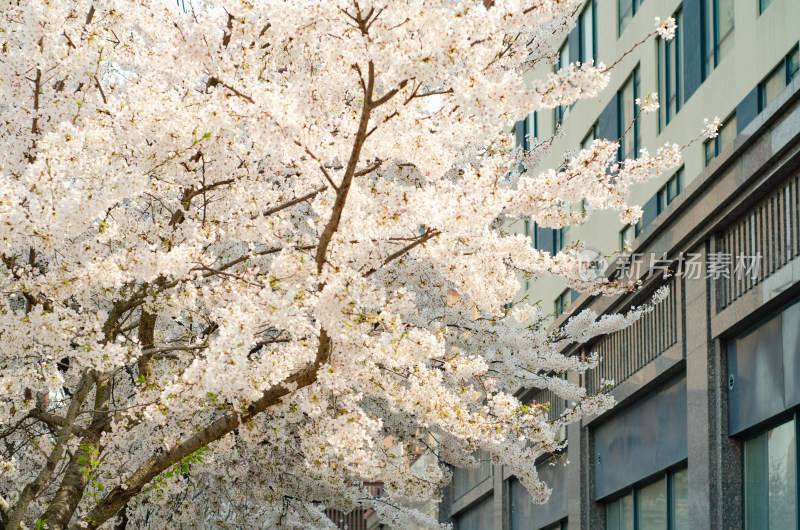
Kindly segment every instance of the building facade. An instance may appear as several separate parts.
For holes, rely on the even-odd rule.
[[[635,226],[622,226],[613,213],[597,212],[584,224],[560,231],[519,224],[539,249],[555,251],[577,239],[603,254],[629,244],[630,250],[610,263],[607,274],[644,281],[640,291],[612,299],[576,294],[551,280],[529,281],[522,295],[552,306],[556,326],[584,307],[606,314],[645,302],[657,287],[669,286],[669,299],[631,327],[569,352],[577,356],[596,351],[602,356],[600,367],[580,378],[591,393],[603,379],[612,379],[618,405],[607,413],[567,427],[568,449],[540,463],[540,474],[553,490],[549,504],[533,505],[525,489],[503,467],[486,463],[477,469],[458,469],[440,507],[440,517],[460,530],[543,529],[673,530],[711,528],[800,529],[797,447],[800,403],[800,10],[799,0],[588,0],[580,12],[577,26],[562,46],[560,63],[594,60],[609,64],[653,29],[653,17],[675,15],[680,26],[674,42],[649,41],[624,58],[613,70],[611,85],[597,100],[581,101],[569,108],[537,113],[515,127],[520,143],[527,145],[550,137],[558,123],[564,124],[564,135],[554,141],[549,167],[558,164],[559,153],[597,137],[616,139],[631,125],[621,145],[626,155],[668,143],[686,144],[702,130],[704,117],[720,116],[723,123],[718,139],[696,141],[686,149],[683,167],[635,189],[632,202],[644,205],[644,218]],[[523,400],[550,403],[550,416],[557,416],[567,404],[545,391],[520,391]],[[638,112],[634,99],[658,91],[660,112],[632,121]]]

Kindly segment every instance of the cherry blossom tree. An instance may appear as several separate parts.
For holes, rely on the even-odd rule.
[[[623,328],[651,306],[601,318],[586,310],[554,330],[538,305],[512,304],[521,277],[561,276],[580,291],[610,295],[632,287],[595,277],[573,247],[554,255],[534,249],[526,238],[503,229],[519,218],[554,227],[580,221],[568,206],[584,199],[595,209],[615,209],[627,223],[642,212],[627,203],[630,186],[678,165],[681,148],[671,145],[617,164],[618,139],[597,140],[552,170],[538,167],[551,142],[535,140],[527,153],[516,148],[508,128],[529,113],[595,96],[608,84],[611,67],[583,63],[527,84],[522,76],[542,63],[555,63],[558,43],[573,29],[577,0],[325,0],[186,2],[185,9],[147,0],[22,0],[5,2],[0,17],[0,283],[0,519],[7,528],[171,528],[332,527],[323,509],[371,508],[392,525],[438,525],[395,499],[435,499],[450,478],[449,465],[466,466],[479,448],[514,472],[540,503],[550,493],[533,466],[537,456],[564,448],[560,427],[613,405],[605,390],[591,396],[563,376],[596,367],[597,359],[562,356],[564,346]],[[513,396],[520,387],[551,389],[573,404],[561,417],[549,417],[544,403],[526,406]],[[426,446],[435,452],[437,465],[412,467],[413,455]],[[363,484],[382,481],[385,493],[375,498]],[[674,21],[666,21],[652,35],[674,33]]]

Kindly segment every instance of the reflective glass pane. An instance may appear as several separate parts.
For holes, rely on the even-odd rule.
[[[793,80],[797,74],[798,70],[800,70],[800,50],[796,47],[794,51],[787,57],[787,78],[790,83]]]
[[[704,144],[704,151],[705,165],[708,165],[715,156],[715,139],[708,139]]]
[[[725,122],[719,130],[719,135],[718,139],[720,147],[717,154],[723,150],[734,141],[737,134],[736,116],[734,115]]]
[[[784,89],[786,85],[786,73],[784,67],[782,66],[774,70],[762,84],[761,91],[762,109],[767,107]]]
[[[672,512],[672,526],[671,530],[689,530],[689,513],[688,490],[688,470],[684,469],[672,475],[672,495],[671,493],[672,504],[671,508]]]
[[[618,0],[619,26],[619,34],[621,35],[624,30],[633,17],[633,0]]]
[[[620,530],[634,530],[634,498],[632,493],[627,495],[621,499],[620,520]]]
[[[759,0],[759,13],[763,13],[766,8],[770,5],[771,1],[772,0]]]
[[[705,70],[705,75],[709,75],[715,66],[714,58],[715,48],[714,18],[715,18],[714,0],[704,0],[703,4],[704,26],[704,40]]]
[[[734,41],[734,0],[717,0],[718,4],[718,54],[716,60],[718,65],[722,60],[733,47]]]
[[[593,12],[594,6],[591,0],[583,13],[580,20],[581,26],[580,35],[582,40],[581,45],[581,60],[584,62],[592,61],[594,57],[594,29],[593,24],[594,16]]]
[[[744,442],[744,508],[745,530],[753,530],[767,528],[768,520],[767,501],[768,497],[767,482],[768,473],[767,460],[767,437],[766,433]]]
[[[667,530],[667,502],[666,479],[662,479],[657,482],[644,487],[639,490],[638,528],[650,530]]]
[[[620,99],[619,106],[620,131],[625,134],[621,141],[620,155],[621,159],[634,157],[636,149],[635,142],[635,132],[634,127],[631,127],[634,118],[635,100],[634,76],[632,76],[625,84],[622,88],[619,95]],[[628,130],[629,126],[632,129]]]
[[[795,528],[797,515],[796,482],[796,455],[795,424],[793,420],[768,432],[768,479],[769,501],[769,528]]]
[[[607,504],[605,509],[606,517],[606,530],[620,530],[620,518],[621,499]]]

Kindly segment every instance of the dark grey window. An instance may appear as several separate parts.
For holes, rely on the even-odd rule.
[[[683,186],[683,167],[677,171],[657,193],[657,213],[660,214],[674,199],[682,190]]]
[[[744,442],[744,508],[745,530],[759,530],[797,528],[798,522],[797,497],[797,450],[796,446],[797,434],[796,420],[792,420],[766,431]]]
[[[624,30],[636,14],[643,0],[617,0],[618,14],[618,35],[622,35]]]
[[[634,489],[606,504],[606,530],[684,530],[689,528],[688,517],[688,473],[686,468],[679,471],[668,473],[649,484]]]
[[[702,5],[704,53],[704,78],[708,76],[733,47],[734,39],[734,0],[704,0]]]
[[[664,128],[680,110],[683,105],[684,97],[684,91],[682,70],[684,63],[684,48],[682,31],[683,23],[682,13],[679,9],[673,16],[677,23],[675,37],[669,41],[658,39],[658,80],[661,103],[659,110],[659,126],[660,130]]]
[[[639,74],[638,67],[633,70],[631,75],[618,92],[618,108],[619,130],[622,136],[620,143],[619,156],[620,161],[626,158],[635,158],[640,148],[640,133],[639,120],[637,119],[638,107],[636,100],[639,96]]]
[[[759,85],[759,112],[763,111],[788,85],[797,75],[800,64],[800,51],[796,45],[794,48],[767,77]]]
[[[591,61],[597,62],[597,11],[596,0],[590,0],[580,16],[578,25],[579,31],[580,47],[579,60],[583,63],[587,63]]]

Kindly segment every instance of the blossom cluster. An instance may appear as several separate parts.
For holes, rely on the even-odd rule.
[[[564,348],[623,328],[650,310],[650,306],[602,317],[585,310],[555,330],[539,307],[523,303],[508,308],[519,288],[518,275],[561,277],[585,293],[616,294],[631,288],[588,273],[577,248],[552,255],[499,228],[507,219],[528,219],[552,228],[583,220],[567,206],[585,199],[595,210],[612,209],[629,222],[641,212],[627,203],[631,186],[679,165],[680,151],[672,145],[617,163],[618,139],[596,140],[555,169],[538,168],[533,154],[519,152],[503,129],[532,112],[595,96],[610,79],[604,65],[575,65],[527,86],[522,73],[534,63],[551,60],[558,39],[571,29],[579,0],[523,2],[329,0],[185,2],[185,10],[157,0],[19,1],[1,11],[0,100],[0,257],[0,518],[10,524],[97,527],[119,517],[136,527],[173,528],[177,526],[331,528],[322,508],[370,508],[392,526],[439,525],[397,499],[436,499],[450,478],[449,465],[465,465],[478,448],[509,467],[540,502],[549,490],[536,474],[536,457],[564,446],[557,433],[563,426],[614,404],[607,392],[591,395],[564,375],[593,369],[600,359],[566,356]],[[519,386],[549,389],[572,402],[564,416],[550,417],[544,407],[523,405],[514,395]],[[439,456],[432,465],[415,465],[421,447]],[[374,496],[364,484],[382,482],[385,496]]]

